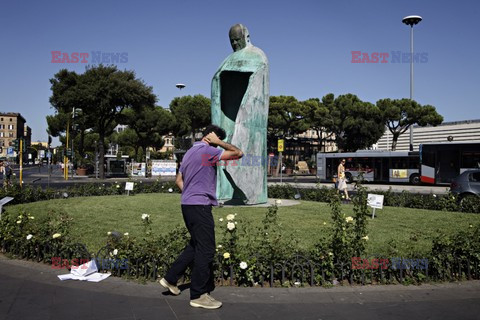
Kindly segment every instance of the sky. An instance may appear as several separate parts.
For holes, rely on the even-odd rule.
[[[414,64],[414,99],[421,104],[434,105],[447,122],[480,118],[480,107],[477,96],[480,86],[480,18],[480,1],[437,1],[406,0],[400,1],[335,1],[305,0],[288,1],[278,0],[250,1],[205,0],[115,1],[11,1],[1,0],[0,5],[0,112],[20,112],[32,129],[32,141],[47,141],[46,116],[55,113],[49,102],[51,93],[49,80],[62,68],[84,73],[86,65],[96,65],[91,52],[122,54],[128,58],[116,64],[121,69],[133,70],[140,79],[153,88],[159,106],[168,107],[171,100],[176,96],[200,94],[210,97],[211,79],[222,61],[232,52],[228,37],[229,28],[236,23],[243,23],[249,30],[252,44],[262,49],[267,55],[270,65],[270,95],[291,95],[300,100],[320,98],[329,93],[337,95],[349,93],[356,94],[360,99],[374,103],[383,98],[410,98],[410,63],[393,62],[392,52],[410,53],[410,28],[401,22],[403,17],[414,14],[422,16],[423,20],[414,27],[414,51],[427,59]],[[70,56],[75,52],[89,54],[88,63],[52,63],[52,51],[59,51]],[[371,58],[373,53],[389,53],[386,63],[352,63],[352,51],[366,53]],[[175,87],[178,82],[187,86],[181,91]]]

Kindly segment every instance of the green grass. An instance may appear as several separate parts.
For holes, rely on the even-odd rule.
[[[73,234],[80,242],[85,243],[90,251],[96,251],[105,243],[107,232],[115,230],[138,237],[143,235],[142,214],[146,213],[151,215],[153,232],[162,234],[176,226],[183,225],[180,204],[180,194],[141,194],[132,196],[83,197],[45,201],[6,207],[7,211],[17,212],[24,210],[39,218],[46,215],[49,210],[66,211],[73,219]],[[368,234],[369,238],[367,250],[371,253],[386,253],[391,239],[397,242],[400,253],[408,248],[413,248],[414,252],[424,253],[430,249],[432,238],[441,231],[451,233],[467,228],[471,225],[480,223],[480,215],[463,213],[434,211],[404,208],[386,207],[382,210],[377,210],[377,218],[368,221]],[[285,231],[293,233],[299,240],[300,247],[305,249],[313,246],[319,237],[331,228],[330,207],[324,203],[302,201],[300,205],[279,208],[278,213],[280,222]],[[213,208],[216,224],[220,218],[230,213],[238,213],[237,218],[250,220],[253,225],[260,225],[267,208],[237,207],[239,208]],[[353,205],[345,205],[341,208],[346,215],[353,215]],[[217,227],[217,239],[221,239],[219,231]]]

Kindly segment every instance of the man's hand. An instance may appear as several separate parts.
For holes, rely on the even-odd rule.
[[[211,132],[205,136],[205,140],[210,144],[213,144],[218,145],[221,141],[217,135],[213,132]]]

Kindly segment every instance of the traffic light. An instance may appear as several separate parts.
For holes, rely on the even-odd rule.
[[[12,146],[14,149],[14,151],[18,152],[19,150],[19,139],[16,139],[12,141]]]

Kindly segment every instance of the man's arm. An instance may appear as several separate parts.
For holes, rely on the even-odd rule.
[[[217,135],[213,132],[211,132],[204,138],[210,143],[212,143],[221,147],[225,150],[222,155],[220,160],[238,159],[239,158],[243,157],[243,153],[240,149],[233,145],[225,142],[219,139]]]
[[[183,177],[181,172],[179,172],[176,177],[176,184],[179,188],[182,193],[183,191]]]

